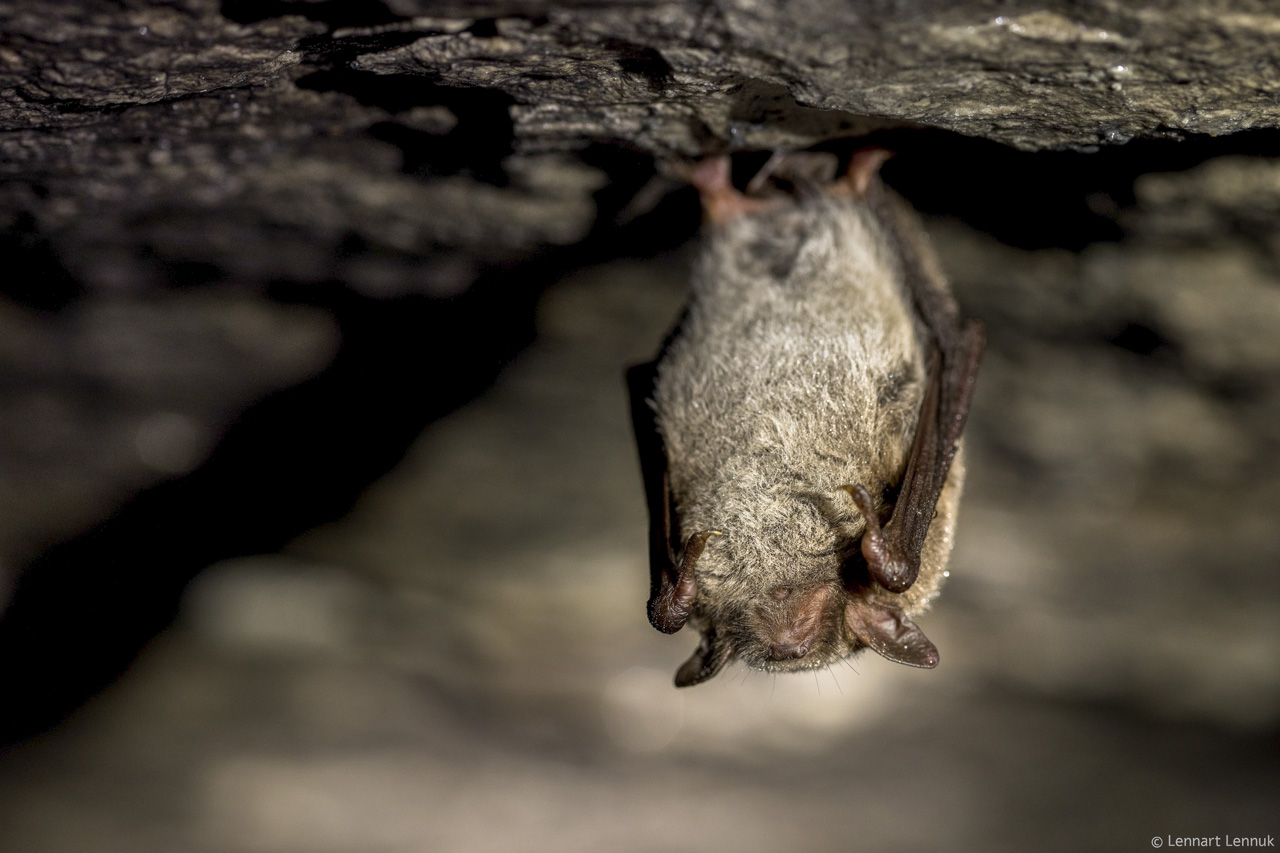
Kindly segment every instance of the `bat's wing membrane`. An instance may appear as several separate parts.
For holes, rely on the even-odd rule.
[[[633,426],[635,431],[646,495],[649,518],[649,541],[651,584],[648,613],[651,624],[663,633],[673,633],[681,629],[689,617],[696,594],[694,567],[713,531],[703,531],[690,536],[678,556],[674,546],[682,541],[682,533],[670,492],[666,453],[650,402],[657,373],[656,362],[634,366],[627,371]]]
[[[863,548],[872,577],[889,591],[903,592],[915,582],[927,536],[968,416],[985,337],[982,325],[976,321],[961,323],[957,307],[948,292],[942,274],[923,247],[926,238],[899,201],[876,183],[867,186],[866,202],[876,208],[900,259],[905,284],[917,316],[917,329],[929,360],[929,371],[908,463],[887,527],[881,532],[869,494],[860,485],[849,489],[868,522]]]

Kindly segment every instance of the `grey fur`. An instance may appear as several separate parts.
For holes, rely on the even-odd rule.
[[[855,599],[889,612],[898,607],[908,617],[923,611],[939,591],[951,549],[964,469],[960,456],[952,464],[925,541],[917,581],[900,595],[846,574],[856,561],[865,521],[841,486],[862,483],[876,499],[901,481],[911,448],[926,381],[926,356],[899,252],[903,231],[930,268],[933,256],[915,226],[881,222],[877,208],[900,220],[903,206],[894,199],[878,208],[839,194],[811,193],[711,226],[694,270],[692,302],[684,322],[658,366],[653,405],[666,456],[672,498],[683,533],[716,530],[694,568],[697,592],[688,621],[704,633],[703,646],[685,669],[693,671],[715,656],[709,674],[679,683],[697,683],[734,656],[755,668],[776,671],[824,667],[869,645],[852,628]],[[825,622],[800,657],[779,659],[770,650],[786,640],[796,620],[817,613]]]

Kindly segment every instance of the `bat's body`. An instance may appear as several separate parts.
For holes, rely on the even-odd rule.
[[[657,364],[631,372],[651,516],[654,581],[649,616],[658,629],[673,632],[689,621],[703,633],[702,646],[676,676],[681,686],[706,680],[735,657],[756,668],[778,671],[822,667],[868,646],[891,659],[917,666],[936,666],[937,651],[910,619],[937,594],[949,554],[964,470],[955,455],[982,339],[976,328],[962,330],[945,284],[909,211],[875,180],[879,152],[856,154],[847,177],[820,190],[805,178],[791,196],[742,196],[728,184],[726,161],[707,161],[694,172],[711,225],[694,273],[693,297],[685,319]]]

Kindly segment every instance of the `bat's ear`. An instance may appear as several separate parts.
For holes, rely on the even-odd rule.
[[[678,670],[675,677],[675,686],[680,687],[694,686],[710,679],[722,670],[731,657],[731,651],[728,645],[716,641],[713,629],[709,629],[703,636],[696,651]]]
[[[873,179],[883,164],[893,156],[893,152],[883,148],[872,148],[857,150],[851,157],[847,171],[842,180],[833,185],[834,192],[860,199],[864,197]]]
[[[857,638],[874,651],[889,660],[914,667],[933,668],[939,663],[939,655],[935,646],[903,611],[898,607],[861,597],[853,597],[846,606],[845,619],[850,630]]]

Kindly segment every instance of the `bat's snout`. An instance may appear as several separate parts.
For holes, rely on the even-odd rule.
[[[834,602],[833,590],[827,586],[821,586],[797,598],[789,587],[779,587],[771,592],[770,597],[779,602],[784,609],[780,617],[771,625],[765,644],[772,661],[796,660],[806,656],[822,631]]]
[[[770,646],[770,658],[775,661],[793,660],[802,658],[809,652],[809,644],[807,641],[799,644],[775,644]]]

